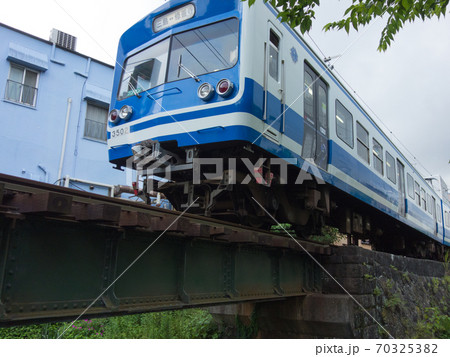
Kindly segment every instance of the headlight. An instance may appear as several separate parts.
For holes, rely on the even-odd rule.
[[[203,83],[198,89],[198,94],[199,98],[205,101],[207,101],[211,99],[214,93],[214,88],[211,84],[207,83]]]
[[[133,110],[131,106],[125,105],[120,109],[119,115],[120,119],[127,120],[130,118],[133,112]]]
[[[108,118],[111,123],[113,124],[117,124],[118,123],[120,119],[119,115],[119,111],[117,109],[113,109],[109,114]]]
[[[217,91],[220,96],[225,97],[229,96],[232,92],[234,87],[233,83],[229,80],[227,79],[223,79],[219,81],[216,88]]]

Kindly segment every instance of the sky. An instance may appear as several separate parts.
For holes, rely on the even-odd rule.
[[[440,174],[450,187],[450,91],[448,87],[450,80],[450,13],[445,19],[421,21],[405,25],[389,49],[382,54],[377,51],[378,42],[384,23],[383,18],[357,32],[353,31],[348,35],[343,31],[322,32],[323,25],[332,20],[340,19],[351,0],[322,1],[322,6],[318,8],[312,30],[304,38],[318,54],[330,57],[341,55],[333,60],[334,72],[342,79],[353,94],[361,98],[372,117],[390,137],[395,135],[394,142],[410,161],[425,177]],[[164,0],[135,0],[127,2],[116,0],[23,0],[4,2],[0,16],[0,22],[44,39],[48,39],[51,29],[55,28],[78,37],[77,51],[84,54],[113,65],[120,36],[128,28],[164,2]],[[131,6],[127,9],[123,9],[124,2]]]

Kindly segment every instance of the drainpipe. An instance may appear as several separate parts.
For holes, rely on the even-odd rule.
[[[66,146],[68,130],[68,126],[70,117],[71,106],[72,102],[72,98],[68,98],[67,103],[67,108],[65,126],[63,139],[61,151],[59,167],[58,172],[58,183],[61,179],[62,177],[62,170],[64,161]]]
[[[38,168],[43,171],[45,175],[44,182],[48,183],[48,173],[46,169],[43,165],[39,164],[38,163]]]

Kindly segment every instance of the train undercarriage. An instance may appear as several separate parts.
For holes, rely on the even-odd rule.
[[[298,238],[307,239],[312,235],[321,235],[324,225],[337,227],[341,233],[347,235],[349,244],[357,244],[359,239],[371,242],[372,249],[414,257],[443,260],[445,250],[444,246],[387,215],[339,190],[323,181],[320,172],[312,162],[305,161],[301,169],[290,160],[276,158],[257,147],[243,142],[226,143],[223,147],[218,147],[216,142],[213,147],[204,146],[191,148],[179,148],[176,143],[164,143],[164,147],[155,141],[146,141],[132,148],[134,155],[129,163],[137,173],[136,184],[142,182],[142,198],[150,203],[150,197],[145,193],[157,191],[163,193],[176,210],[182,211],[189,208],[189,212],[266,230],[279,223],[288,223]]]

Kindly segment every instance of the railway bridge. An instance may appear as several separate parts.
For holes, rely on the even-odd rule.
[[[383,253],[360,252],[356,246],[343,250],[266,232],[195,215],[165,210],[126,200],[112,198],[0,174],[0,326],[74,319],[82,315],[89,318],[194,307],[208,307],[218,320],[237,316],[250,319],[257,305],[261,317],[260,324],[267,336],[373,337],[378,332],[376,323],[367,313],[374,315],[373,280],[363,278],[374,259],[386,263],[405,265],[399,258]],[[440,264],[436,263],[429,275],[444,275]],[[341,284],[357,299],[344,293]],[[333,274],[340,283],[336,285]]]

